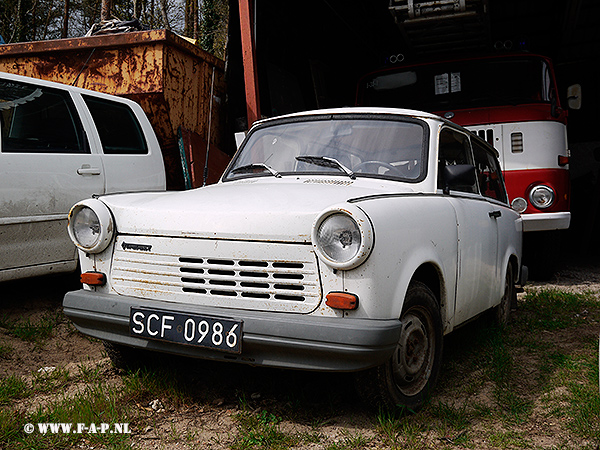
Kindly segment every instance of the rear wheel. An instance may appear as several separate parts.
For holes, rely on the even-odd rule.
[[[516,307],[516,291],[514,283],[513,266],[509,263],[506,273],[504,287],[504,293],[500,303],[494,310],[494,318],[497,324],[502,325],[507,325],[510,319],[511,310]]]
[[[401,334],[395,351],[389,361],[378,367],[357,374],[357,387],[363,400],[375,407],[383,407],[387,409],[401,408],[413,412],[421,408],[427,400],[434,385],[440,368],[443,345],[443,335],[442,322],[438,304],[432,291],[423,283],[413,282],[409,286],[400,320],[402,324]]]

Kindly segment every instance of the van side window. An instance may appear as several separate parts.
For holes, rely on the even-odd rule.
[[[0,121],[2,152],[11,153],[89,153],[88,147],[84,145],[84,135],[80,120],[69,94],[60,90],[33,85],[7,80],[0,80]]]
[[[469,139],[466,135],[445,127],[440,134],[438,165],[438,189],[444,189],[442,176],[444,166],[451,165],[473,164],[472,159]],[[477,189],[475,185],[465,185],[463,186],[455,186],[454,189],[462,192],[477,193]]]
[[[473,138],[472,142],[478,181],[481,193],[486,197],[498,200],[507,204],[507,196],[504,184],[501,170],[495,157],[480,143]]]
[[[127,105],[87,95],[82,95],[86,103],[98,130],[104,154],[148,154],[148,149],[146,141],[140,125],[132,110]]]

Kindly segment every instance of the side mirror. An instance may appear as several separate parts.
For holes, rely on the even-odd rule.
[[[457,165],[446,165],[443,169],[444,193],[449,194],[450,189],[454,189],[465,190],[459,187],[470,187],[474,186],[477,180],[475,167],[473,165],[463,164]]]
[[[581,108],[581,85],[576,84],[568,87],[567,92],[567,100],[569,109],[578,110]]]

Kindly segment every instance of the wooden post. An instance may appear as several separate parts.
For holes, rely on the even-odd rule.
[[[247,111],[247,124],[249,129],[254,122],[260,119],[260,106],[255,53],[255,48],[253,36],[253,19],[252,8],[250,4],[251,0],[239,0],[241,40],[243,56],[244,76]]]

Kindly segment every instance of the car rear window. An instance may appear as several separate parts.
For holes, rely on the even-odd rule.
[[[148,154],[148,147],[142,129],[134,113],[128,106],[124,104],[90,96],[84,95],[83,97],[89,109],[98,130],[104,154]]]

